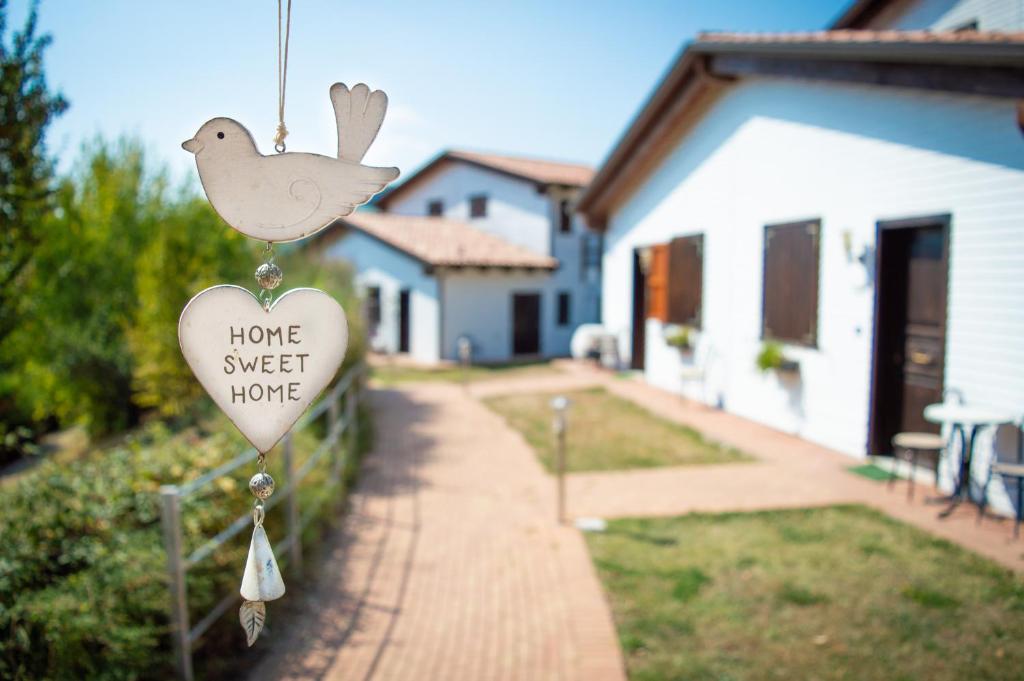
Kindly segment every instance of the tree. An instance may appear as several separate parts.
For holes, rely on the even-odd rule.
[[[40,237],[40,226],[52,208],[53,163],[46,155],[44,140],[46,130],[52,120],[66,110],[68,104],[61,95],[48,90],[43,63],[43,55],[52,38],[48,35],[37,36],[37,3],[33,4],[23,30],[14,33],[9,47],[5,37],[7,26],[7,1],[0,0],[0,158],[0,220],[4,226],[0,230],[0,343],[17,323],[18,281],[29,262]]]
[[[139,253],[145,249],[158,225],[166,184],[162,176],[148,177],[141,143],[125,140],[113,145],[97,140],[86,145],[72,175],[62,180],[56,195],[56,211],[43,221],[43,237],[39,239],[23,283],[22,320],[7,340],[8,353],[18,360],[16,393],[22,406],[29,408],[36,419],[54,415],[61,424],[83,423],[94,433],[107,433],[131,424],[137,415],[132,404],[132,358],[126,337],[137,304],[135,266]]]
[[[32,441],[30,419],[16,408],[12,395],[11,369],[14,361],[3,342],[17,326],[22,302],[20,285],[40,237],[41,224],[52,209],[53,164],[46,154],[44,143],[46,130],[50,123],[67,108],[67,101],[59,94],[51,93],[47,86],[42,57],[51,40],[49,35],[37,36],[37,5],[33,4],[24,27],[7,41],[7,1],[0,0],[0,463],[17,454]]]

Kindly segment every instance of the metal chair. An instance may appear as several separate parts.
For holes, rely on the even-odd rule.
[[[903,459],[909,463],[908,488],[908,500],[912,500],[914,495],[915,475],[918,459],[922,452],[936,452],[936,462],[946,444],[940,434],[920,432],[902,432],[896,434],[892,440],[894,451],[893,455],[894,459],[888,482],[890,488],[898,476],[896,462],[901,459],[900,453],[904,454]]]
[[[990,464],[979,507],[978,521],[980,521],[984,515],[988,499],[988,490],[994,475],[998,475],[1004,479],[1010,478],[1016,480],[1017,495],[1015,500],[1016,510],[1014,529],[1014,539],[1019,538],[1020,527],[1024,513],[1024,475],[1024,445],[1022,433],[1024,426],[1024,417],[1015,423],[1017,438],[1017,462],[1000,462],[994,459]]]
[[[693,363],[684,363],[681,368],[679,374],[681,381],[684,386],[688,383],[697,382],[701,383],[701,401],[707,405],[707,383],[706,383],[708,368],[714,356],[714,352],[711,343],[707,342],[703,344],[698,343],[697,347],[694,352]]]
[[[914,477],[916,470],[918,458],[922,452],[936,452],[936,473],[938,477],[938,468],[943,453],[946,449],[946,443],[940,434],[921,432],[900,432],[893,437],[892,442],[894,448],[893,459],[893,465],[888,482],[890,488],[898,476],[896,462],[900,460],[901,451],[909,465],[908,486],[908,500],[913,499],[915,482]],[[943,401],[963,404],[963,395],[961,391],[955,388],[947,388],[942,392]]]

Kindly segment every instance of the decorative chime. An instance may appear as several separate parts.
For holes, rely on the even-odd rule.
[[[256,499],[253,510],[254,529],[240,589],[243,600],[239,617],[251,647],[263,628],[266,602],[282,597],[286,589],[264,526],[264,503],[274,492],[274,480],[266,471],[266,456],[330,382],[344,359],[348,336],[345,314],[340,304],[323,291],[311,288],[291,289],[275,300],[273,293],[284,277],[280,267],[274,263],[273,244],[308,238],[365,203],[399,176],[398,169],[366,166],[360,162],[380,129],[387,107],[387,96],[362,84],[350,88],[339,82],[329,88],[338,128],[337,157],[286,151],[284,112],[291,5],[289,0],[283,31],[281,5],[278,1],[278,125],[274,139],[276,155],[262,156],[248,130],[230,118],[212,118],[181,146],[194,155],[203,188],[216,213],[235,231],[266,242],[265,260],[255,271],[259,294],[237,286],[217,285],[200,292],[185,306],[179,321],[179,341],[185,359],[207,393],[258,451],[257,470],[248,485]]]

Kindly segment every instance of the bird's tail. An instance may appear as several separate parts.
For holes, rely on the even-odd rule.
[[[377,135],[385,115],[388,102],[386,94],[381,90],[371,91],[367,85],[360,83],[349,89],[344,83],[336,83],[330,87],[330,95],[336,116],[338,133],[338,158],[359,163]]]

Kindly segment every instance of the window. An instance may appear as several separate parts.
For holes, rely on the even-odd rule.
[[[470,217],[474,218],[487,217],[487,195],[478,195],[470,197]]]
[[[668,302],[667,297],[668,263],[668,244],[659,244],[651,247],[651,254],[649,267],[646,280],[647,288],[647,317],[667,321]]]
[[[569,200],[564,199],[559,202],[559,233],[564,234],[569,234],[572,230],[572,208]]]
[[[558,292],[557,307],[557,324],[560,326],[565,326],[570,323],[571,311],[571,305],[570,292]]]
[[[963,23],[957,26],[953,30],[953,32],[960,32],[977,31],[979,28],[979,23],[977,19],[974,19]]]
[[[703,267],[703,234],[672,239],[668,247],[667,317],[669,322],[699,328],[701,323]]]
[[[582,235],[581,242],[581,266],[580,268],[581,280],[586,280],[589,274],[599,280],[603,247],[601,234],[587,231]]]
[[[430,216],[443,216],[443,201],[439,199],[429,200],[427,207],[427,214]]]
[[[379,326],[381,318],[381,292],[378,286],[367,287],[366,294],[365,306],[368,329],[368,335],[373,336]]]
[[[820,220],[765,226],[764,251],[763,299],[762,338],[811,346],[816,345],[819,267],[819,244]]]

